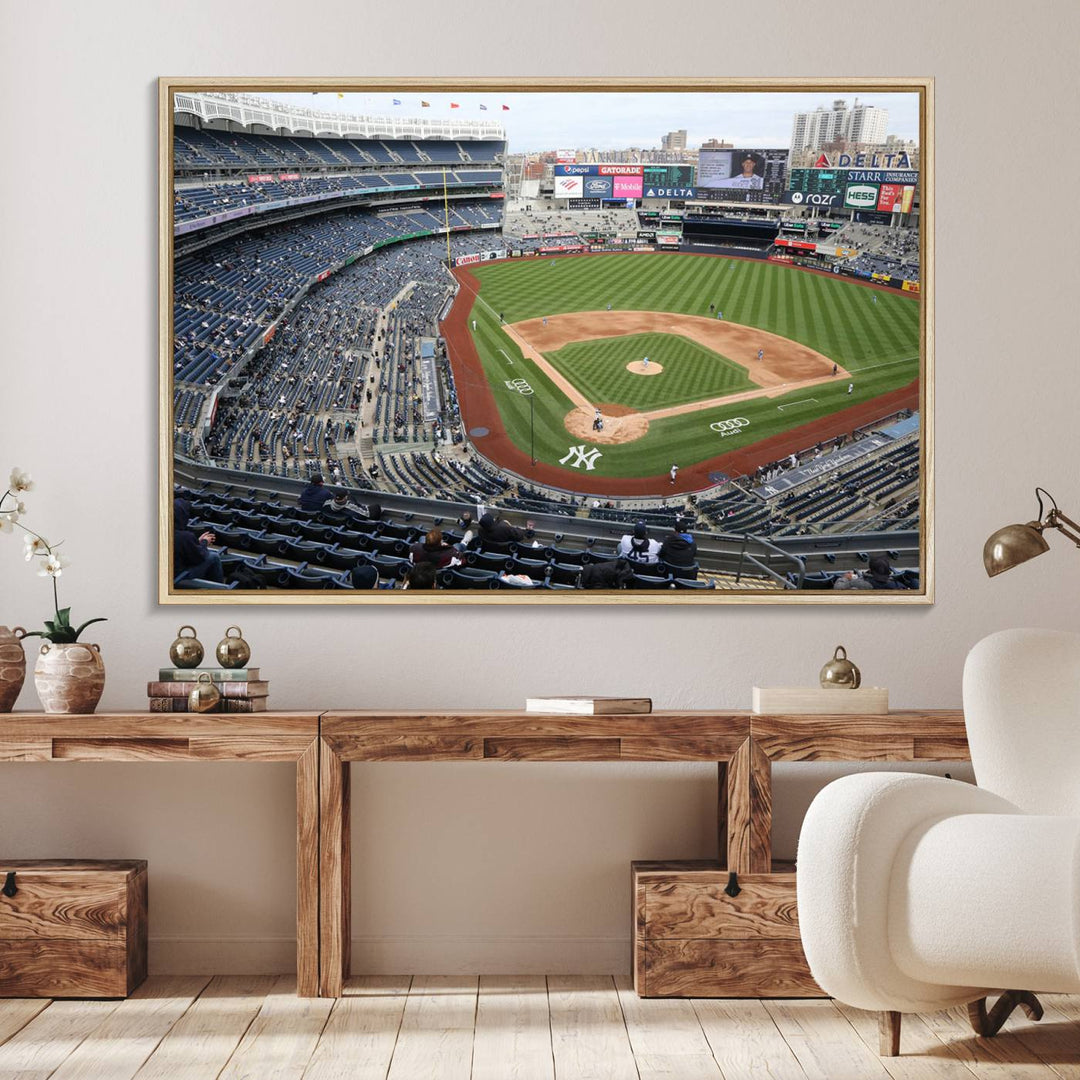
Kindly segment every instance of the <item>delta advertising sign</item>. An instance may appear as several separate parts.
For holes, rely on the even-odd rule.
[[[892,153],[873,152],[868,154],[860,152],[855,154],[841,153],[834,155],[835,160],[831,160],[827,154],[822,152],[814,163],[814,168],[854,168],[911,170],[913,167],[907,152],[900,151]]]

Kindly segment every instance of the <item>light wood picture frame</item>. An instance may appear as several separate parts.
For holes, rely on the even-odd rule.
[[[930,77],[859,79],[160,78],[159,83],[159,602],[165,604],[933,603],[934,80]]]

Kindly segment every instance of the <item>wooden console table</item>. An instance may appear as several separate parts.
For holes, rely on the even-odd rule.
[[[517,711],[455,712],[326,712],[321,719],[320,789],[320,994],[339,997],[350,968],[350,909],[349,764],[354,761],[470,761],[635,762],[716,761],[718,771],[716,871],[772,876],[772,761],[921,761],[966,760],[968,750],[961,710],[892,712],[885,716],[764,716],[742,711],[655,712],[651,714],[596,717],[548,716]],[[788,888],[793,894],[794,876],[786,866]]]
[[[77,716],[19,713],[0,716],[0,762],[121,761],[177,761],[296,762],[297,814],[297,971],[300,996],[340,996],[350,965],[350,762],[389,761],[716,762],[718,780],[716,857],[705,870],[673,864],[635,864],[644,887],[688,873],[675,891],[693,900],[687,888],[707,888],[691,906],[715,922],[709,874],[763,875],[784,881],[758,883],[778,913],[777,888],[793,895],[794,873],[772,862],[772,763],[776,761],[966,761],[967,743],[961,710],[893,712],[885,716],[764,716],[741,711],[691,711],[597,717],[547,716],[516,711],[452,712],[270,712],[259,714],[114,713]],[[746,935],[760,938],[761,969],[768,975],[769,957],[792,947],[776,945],[776,940],[798,941],[793,905],[786,904],[787,924],[777,929],[772,915],[735,913]],[[692,957],[700,955],[707,933],[692,941],[682,928],[683,954],[657,979],[658,995],[702,992]],[[635,929],[635,971],[644,953],[640,924]],[[746,995],[767,983],[748,979],[742,985]]]
[[[0,716],[0,762],[148,762],[165,761],[296,762],[297,852],[297,980],[299,996],[317,996],[319,975],[318,904],[319,713],[204,714],[131,712],[114,714],[72,715],[16,713]]]

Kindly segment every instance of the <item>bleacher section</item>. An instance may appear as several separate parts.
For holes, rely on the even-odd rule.
[[[442,222],[427,214],[423,220],[400,213],[380,216],[359,209],[329,214],[293,225],[282,225],[268,231],[246,234],[176,258],[174,277],[174,374],[178,383],[214,384],[225,370],[265,335],[267,330],[301,288],[365,248],[415,233],[442,228]],[[490,221],[490,207],[462,205],[455,210],[461,226]],[[471,239],[466,250],[480,250],[482,242]]]
[[[260,499],[178,487],[174,493],[188,502],[192,514],[188,527],[196,533],[213,531],[226,578],[225,588],[268,589],[354,589],[353,568],[372,567],[378,574],[380,588],[398,587],[412,564],[408,549],[436,524],[442,525],[445,542],[459,545],[463,540],[462,529],[439,519],[404,515],[399,519],[383,515],[373,522],[359,506],[345,513],[331,510],[307,512],[283,499]],[[458,565],[439,570],[440,587],[455,589],[540,589],[551,591],[579,588],[583,569],[593,563],[611,562],[616,556],[613,543],[593,539],[571,544],[562,534],[537,532],[516,543],[487,545],[476,539],[457,553]],[[702,589],[715,587],[713,576],[703,567],[643,566],[628,584],[628,588]],[[504,580],[506,575],[526,575],[532,584]],[[180,587],[205,588],[208,583],[179,581]]]

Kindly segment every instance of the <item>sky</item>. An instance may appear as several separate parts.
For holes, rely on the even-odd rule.
[[[738,148],[789,147],[793,113],[831,105],[834,98],[843,98],[853,105],[856,95],[843,93],[679,93],[657,92],[611,93],[543,93],[509,92],[459,93],[402,91],[397,93],[345,93],[342,99],[335,93],[271,93],[259,95],[326,112],[494,120],[505,125],[511,153],[570,148],[624,149],[630,147],[659,149],[661,137],[669,131],[686,128],[690,148],[710,138],[724,139]],[[918,140],[918,94],[876,93],[859,96],[860,101],[890,110],[888,133],[907,139]],[[420,100],[430,101],[430,108],[421,108]],[[460,108],[449,109],[453,100]]]

